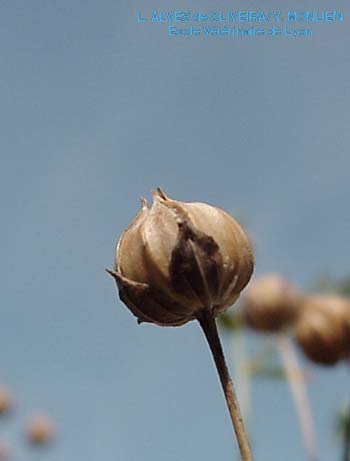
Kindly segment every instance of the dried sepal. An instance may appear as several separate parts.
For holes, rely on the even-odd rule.
[[[119,290],[120,299],[127,305],[130,310],[137,318],[139,323],[147,322],[157,324],[163,326],[178,326],[186,323],[189,319],[183,307],[178,303],[174,301],[161,291],[144,283],[135,282],[124,277],[118,272],[107,270],[116,280]]]

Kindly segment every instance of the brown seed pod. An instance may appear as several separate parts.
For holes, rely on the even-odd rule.
[[[55,427],[53,423],[49,417],[45,415],[36,415],[28,422],[26,428],[26,432],[29,442],[35,445],[45,445],[53,441],[56,432]]]
[[[243,319],[248,326],[257,330],[274,332],[291,325],[297,317],[298,312],[299,296],[296,288],[285,279],[277,274],[269,274],[258,277],[252,281],[243,298],[242,302],[243,306],[242,313]]]
[[[253,257],[251,245],[247,236],[236,220],[224,211],[204,203],[191,203],[175,201],[166,196],[159,188],[154,194],[154,199],[151,209],[147,207],[146,201],[142,200],[142,209],[122,235],[117,246],[115,264],[115,270],[108,272],[116,279],[121,300],[125,303],[140,322],[149,322],[164,326],[174,326],[181,325],[196,318],[196,313],[203,309],[209,309],[215,317],[232,305],[248,282],[253,270]]]
[[[1,415],[9,411],[13,405],[13,397],[11,393],[5,386],[1,385],[0,386],[0,415]]]
[[[296,340],[301,347],[306,356],[315,363],[326,365],[333,365],[341,359],[346,357],[349,353],[350,340],[349,339],[349,320],[350,305],[348,300],[339,296],[329,296],[319,295],[317,296],[307,296],[302,300],[300,308],[300,315],[295,330],[296,336]]]

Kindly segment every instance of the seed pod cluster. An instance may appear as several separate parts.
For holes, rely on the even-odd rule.
[[[343,359],[350,359],[350,300],[334,295],[313,295],[303,296],[299,294],[295,287],[282,277],[276,274],[270,274],[258,277],[251,282],[243,298],[242,318],[246,325],[253,329],[265,332],[277,332],[289,326],[293,329],[296,341],[309,359],[318,364],[327,365],[333,365]]]
[[[347,299],[337,296],[307,296],[301,300],[300,315],[295,329],[296,335],[296,340],[307,357],[316,363],[326,365],[333,365],[342,359],[350,358],[350,303]]]
[[[154,194],[152,207],[148,209],[146,201],[142,199],[142,208],[134,220],[123,233],[117,246],[114,271],[108,271],[116,280],[119,290],[120,298],[137,318],[139,322],[149,322],[164,326],[178,326],[196,318],[199,311],[203,309],[209,309],[215,317],[234,303],[250,279],[253,269],[253,257],[251,245],[247,236],[237,221],[224,211],[204,203],[191,203],[172,200],[159,189]]]
[[[251,282],[243,298],[243,320],[252,329],[269,332],[277,331],[290,326],[294,322],[297,317],[299,308],[299,295],[297,290],[289,281],[277,274],[268,274],[257,278]]]

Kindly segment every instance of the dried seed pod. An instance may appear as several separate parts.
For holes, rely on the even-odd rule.
[[[204,203],[188,203],[171,200],[159,188],[154,194],[154,201],[152,207],[148,208],[145,200],[142,201],[142,209],[122,235],[117,246],[115,265],[115,271],[109,271],[116,279],[121,299],[141,322],[149,322],[164,326],[172,326],[181,325],[197,317],[195,312],[205,309],[210,309],[215,317],[234,303],[250,279],[253,269],[253,258],[251,246],[248,238],[237,221],[224,211]]]
[[[285,279],[277,274],[271,274],[258,277],[252,281],[243,298],[243,309],[242,313],[244,322],[253,329],[264,331],[277,331],[292,324],[297,317],[298,311],[299,296],[296,288]]]
[[[172,200],[159,189],[155,193],[152,207],[148,209],[146,201],[142,200],[142,209],[122,235],[117,246],[114,271],[107,270],[116,280],[119,290],[120,298],[137,318],[139,322],[149,322],[164,326],[178,326],[194,319],[198,320],[206,337],[216,365],[239,446],[243,461],[252,461],[251,452],[236,398],[223,353],[214,318],[234,303],[250,279],[253,269],[254,261],[250,242],[240,225],[228,214],[222,210],[203,203],[188,203]]]
[[[45,415],[35,415],[27,424],[26,431],[28,439],[32,444],[37,445],[45,445],[53,441],[56,432],[55,427],[53,423],[49,417]]]
[[[11,408],[13,404],[13,397],[11,393],[5,386],[1,385],[0,386],[0,415],[5,413],[9,411]]]
[[[307,357],[316,363],[326,365],[333,365],[349,354],[349,315],[350,305],[347,299],[337,296],[319,296],[307,296],[302,300],[300,308],[300,315],[295,329],[296,335],[296,340]]]

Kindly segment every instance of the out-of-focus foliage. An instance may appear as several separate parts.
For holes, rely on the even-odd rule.
[[[324,293],[336,293],[340,295],[346,296],[350,296],[350,275],[340,278],[335,278],[328,275],[324,274],[317,277],[313,285],[313,288],[318,291]]]
[[[252,359],[246,359],[246,363],[245,365],[248,373],[251,377],[262,378],[285,379],[285,373],[283,369],[276,361],[276,353],[273,344],[266,344]],[[243,328],[245,326],[241,316],[236,313],[225,313],[219,317],[219,324],[221,328],[229,333],[234,333]]]
[[[252,361],[252,362],[247,364],[249,373],[253,377],[283,380],[287,378],[282,367],[275,365],[261,363]]]
[[[220,327],[229,332],[234,332],[242,328],[243,326],[242,321],[239,315],[235,313],[236,314],[229,313],[225,313],[218,318]]]
[[[337,433],[339,437],[343,440],[343,461],[350,461],[350,403],[348,400],[343,407],[339,413],[337,419]]]
[[[254,357],[247,361],[246,365],[249,375],[254,378],[273,379],[283,380],[286,379],[286,375],[284,369],[279,363],[278,355],[276,354],[276,350],[273,344],[267,343]]]

